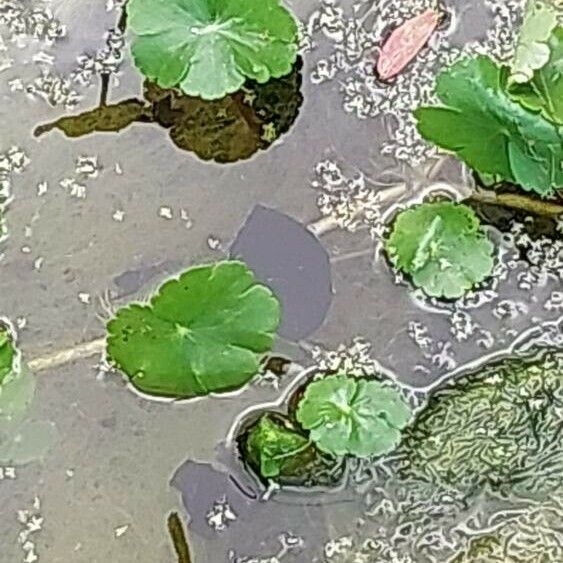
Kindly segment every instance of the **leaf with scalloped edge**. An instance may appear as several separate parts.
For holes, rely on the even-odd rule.
[[[271,78],[278,78],[289,73],[297,57],[298,41],[297,23],[291,13],[276,0],[130,0],[127,5],[128,27],[133,34],[132,51],[135,64],[146,77],[164,88],[177,87],[188,95],[210,100],[220,98],[241,88],[248,78],[264,84]]]
[[[296,418],[303,428],[309,431],[310,437],[318,448],[322,451],[339,456],[350,455],[357,457],[368,457],[385,454],[393,450],[399,443],[402,429],[407,425],[411,417],[411,409],[398,391],[375,380],[360,379],[343,375],[331,375],[312,382],[307,386],[297,409]]]
[[[558,18],[563,16],[561,6],[557,4],[558,0],[528,0],[525,11],[522,25],[519,32],[514,60],[511,66],[511,73],[510,80],[517,83],[525,83],[532,79],[535,72],[543,67],[549,61],[551,48],[548,40],[558,24]]]
[[[547,119],[559,125],[563,125],[563,27],[557,27],[549,39],[550,55],[547,63],[535,71],[530,81],[520,84],[514,84],[510,86],[510,93],[514,99],[524,106],[532,110],[540,112]]]
[[[418,130],[425,139],[456,154],[481,175],[510,182],[546,198],[563,186],[563,130],[537,113],[529,110],[511,98],[508,89],[508,68],[499,66],[485,55],[460,61],[442,72],[437,79],[436,93],[444,105],[433,107],[422,107],[415,110]]]
[[[108,324],[107,352],[110,360],[125,373],[136,388],[147,394],[180,398],[186,398],[234,390],[243,386],[259,371],[260,356],[271,349],[280,318],[280,306],[270,289],[257,282],[253,274],[241,261],[224,261],[216,264],[192,267],[178,277],[165,282],[148,303],[137,303],[122,308]]]
[[[493,270],[493,245],[481,230],[479,220],[473,210],[466,205],[449,202],[435,202],[414,206],[400,213],[396,219],[385,247],[391,261],[399,270],[410,276],[414,285],[421,288],[428,296],[449,298],[459,298],[467,291],[485,279]]]

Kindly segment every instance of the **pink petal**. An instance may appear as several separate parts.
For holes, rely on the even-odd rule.
[[[414,59],[418,53],[425,45],[441,20],[441,14],[430,9],[425,12],[407,21],[393,31],[381,49],[377,64],[376,72],[381,80],[388,80],[392,78],[402,71],[404,67]]]

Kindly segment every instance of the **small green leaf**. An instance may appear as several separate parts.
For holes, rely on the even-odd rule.
[[[557,8],[552,0],[528,0],[521,28],[519,33],[515,56],[512,66],[511,80],[518,83],[525,83],[532,79],[535,71],[543,67],[547,62],[550,56],[550,47],[547,41],[557,25],[559,8]]]
[[[16,351],[14,346],[12,337],[8,329],[0,324],[0,387],[4,381],[12,372],[16,358]]]
[[[339,456],[348,454],[358,457],[367,457],[384,454],[394,450],[400,439],[400,430],[406,426],[411,417],[410,408],[398,392],[378,381],[352,378],[344,375],[332,375],[312,382],[307,386],[303,397],[299,404],[296,415],[299,422],[310,433],[310,437],[320,450]]]
[[[548,42],[550,49],[550,55],[548,61],[539,69],[535,71],[529,82],[511,85],[510,92],[514,99],[529,109],[541,112],[545,118],[559,125],[563,125],[563,27],[557,27]]]
[[[414,206],[400,213],[395,220],[392,232],[386,243],[386,250],[392,263],[403,272],[411,276],[413,283],[432,297],[459,298],[468,290],[485,279],[493,270],[493,245],[480,229],[480,223],[474,211],[465,205],[448,202],[436,202]]]
[[[283,472],[284,466],[310,446],[310,442],[304,436],[277,423],[269,416],[265,415],[261,417],[257,424],[253,426],[247,438],[246,449],[248,458],[259,470],[262,477],[267,478],[276,478]]]
[[[436,93],[445,106],[438,107],[422,107],[415,111],[419,131],[424,138],[447,150],[454,152],[481,175],[490,176],[516,184],[528,191],[533,191],[542,196],[551,196],[555,189],[563,188],[563,133],[556,125],[512,100],[507,90],[507,69],[499,67],[486,56],[463,60],[441,73],[437,81]]]
[[[251,271],[241,262],[227,261],[215,264],[190,268],[178,278],[165,282],[148,304],[134,304],[119,310],[115,318],[108,323],[107,353],[110,359],[128,376],[135,387],[148,394],[181,398],[186,398],[237,389],[245,384],[259,371],[259,356],[270,350],[280,318],[279,303],[270,290],[256,281]]]
[[[275,0],[130,0],[127,6],[128,25],[134,35],[132,50],[135,63],[144,75],[164,88],[178,87],[186,94],[207,99],[218,99],[241,88],[246,79],[250,78],[262,83],[288,74],[297,56],[297,24],[292,15]]]

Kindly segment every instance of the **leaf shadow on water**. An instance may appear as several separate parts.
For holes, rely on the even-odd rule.
[[[146,80],[143,89],[143,99],[133,98],[109,105],[103,104],[96,108],[76,115],[64,116],[53,122],[37,126],[33,134],[38,137],[57,128],[69,137],[76,138],[98,132],[118,132],[135,123],[154,123],[168,130],[171,141],[180,149],[195,153],[199,158],[220,163],[232,163],[249,158],[260,150],[267,149],[292,127],[298,116],[303,100],[301,90],[303,61],[299,57],[289,74],[262,84],[248,79],[241,90],[217,100],[208,100],[186,95],[176,89],[164,89]]]

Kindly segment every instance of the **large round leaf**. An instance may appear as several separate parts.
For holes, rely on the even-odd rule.
[[[450,202],[434,202],[411,207],[398,215],[386,245],[386,249],[393,264],[403,272],[410,275],[414,284],[431,297],[459,298],[476,284],[482,282],[493,270],[493,245],[480,229],[479,219],[470,207]]]
[[[250,78],[262,83],[289,73],[297,55],[297,25],[292,15],[275,0],[130,0],[127,7],[129,27],[134,35],[132,50],[135,63],[144,75],[164,88],[178,87],[186,94],[207,99],[216,99],[240,89],[246,79]]]
[[[332,375],[308,384],[297,411],[297,419],[304,428],[310,431],[310,436],[320,450],[337,455],[351,454],[357,457],[366,457],[383,454],[392,451],[400,441],[400,431],[410,420],[411,412],[407,404],[397,391],[375,380],[358,379],[342,375]]]
[[[259,355],[270,350],[280,318],[279,303],[268,288],[257,283],[251,271],[241,262],[231,261],[210,265],[193,267],[176,279],[166,282],[148,304],[134,304],[119,310],[115,318],[108,323],[108,357],[128,376],[135,387],[148,394],[184,398],[236,389],[248,382],[259,370]]]

